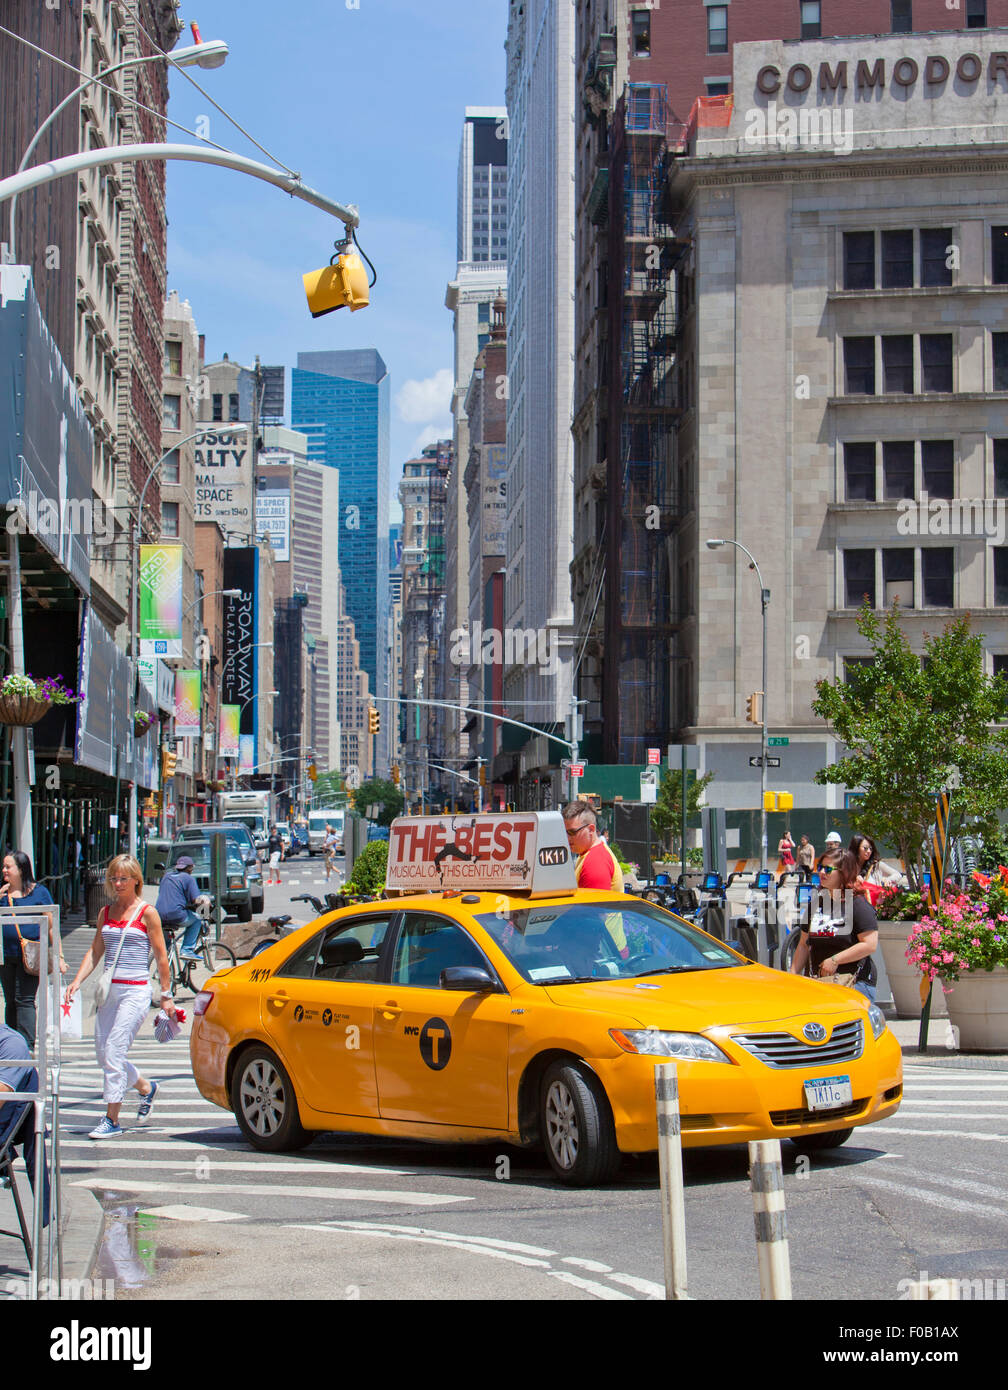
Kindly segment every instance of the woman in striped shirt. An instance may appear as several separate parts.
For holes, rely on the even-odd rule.
[[[119,855],[110,862],[104,879],[110,905],[102,910],[95,938],[65,996],[68,1002],[105,956],[114,965],[113,981],[107,998],[97,1011],[95,1023],[95,1049],[104,1073],[103,1094],[108,1113],[89,1137],[97,1139],[122,1136],[118,1115],[127,1089],[136,1089],[141,1097],[137,1118],[149,1116],[159,1085],[142,1077],[128,1060],[127,1053],[144,1020],[151,1003],[149,956],[152,952],[158,968],[161,991],[161,1008],[173,1020],[177,1011],[169,993],[170,971],[160,920],[155,908],[142,899],[143,878],[138,862],[128,855]]]

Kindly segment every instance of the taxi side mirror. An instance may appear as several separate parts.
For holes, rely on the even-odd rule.
[[[456,966],[443,969],[439,978],[440,988],[448,990],[477,993],[490,992],[498,992],[498,985],[484,968],[471,966]]]

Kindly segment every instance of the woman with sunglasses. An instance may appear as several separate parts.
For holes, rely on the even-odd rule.
[[[878,945],[878,924],[874,909],[859,884],[858,864],[851,851],[827,850],[819,859],[820,888],[829,894],[833,905],[832,922],[817,932],[814,923],[805,922],[800,925],[800,935],[790,968],[792,974],[810,973],[826,980],[839,974],[853,973],[853,987],[874,1003],[876,991],[877,973],[872,956]]]

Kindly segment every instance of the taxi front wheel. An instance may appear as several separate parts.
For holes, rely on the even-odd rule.
[[[840,1147],[853,1134],[853,1127],[849,1128],[803,1136],[790,1136],[791,1142],[801,1151],[815,1151]]]
[[[300,1121],[294,1089],[286,1072],[279,1060],[265,1047],[255,1047],[243,1054],[234,1070],[231,1087],[232,1107],[244,1136],[257,1148],[269,1152],[281,1152],[302,1148],[312,1140],[313,1134],[303,1128]]]
[[[620,1158],[611,1112],[600,1084],[588,1070],[574,1063],[557,1062],[549,1067],[543,1078],[541,1094],[541,1131],[549,1161],[558,1178],[571,1185],[588,1186],[607,1182],[618,1170]]]

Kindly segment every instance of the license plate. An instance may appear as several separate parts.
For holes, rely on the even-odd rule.
[[[810,1111],[832,1110],[852,1104],[853,1099],[851,1082],[849,1076],[810,1079],[803,1082],[806,1104]]]

